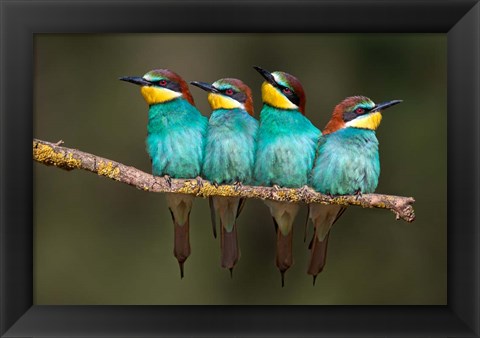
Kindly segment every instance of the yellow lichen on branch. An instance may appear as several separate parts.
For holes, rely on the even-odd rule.
[[[52,165],[68,170],[72,170],[81,167],[81,161],[77,159],[73,158],[73,154],[60,150],[55,151],[52,146],[45,144],[33,142],[33,155],[36,160],[47,165]]]
[[[118,180],[119,174],[120,174],[120,170],[119,168],[114,166],[111,161],[110,161],[106,163],[102,161],[98,164],[98,175],[105,176],[112,179]]]
[[[107,159],[75,149],[67,148],[54,143],[33,139],[33,160],[46,165],[52,165],[66,170],[81,169],[133,186],[141,190],[151,192],[165,192],[189,194],[199,197],[222,196],[243,197],[294,203],[307,203],[338,204],[360,206],[364,208],[376,208],[387,209],[393,212],[397,218],[409,222],[414,221],[415,215],[413,207],[414,199],[410,197],[376,194],[366,194],[359,196],[352,195],[338,196],[330,196],[319,193],[308,187],[296,189],[240,185],[221,185],[217,186],[205,180],[197,179],[173,179],[169,181],[163,177],[153,176],[138,169]]]

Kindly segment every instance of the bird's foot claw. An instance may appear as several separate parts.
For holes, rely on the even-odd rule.
[[[362,193],[360,189],[359,189],[355,191],[354,195],[356,196],[356,200],[357,200],[362,197]]]
[[[237,192],[242,186],[242,183],[238,181],[235,181],[233,185],[234,186],[234,190]]]
[[[279,191],[280,190],[280,186],[276,184],[275,184],[272,186],[275,191]]]
[[[197,176],[196,179],[197,185],[200,191],[201,188],[203,188],[203,184],[204,180],[199,176]]]
[[[164,175],[164,180],[165,178],[167,185],[168,183],[169,188],[173,187],[172,186],[172,180],[170,176],[168,175]]]
[[[299,190],[298,190],[300,195],[304,200],[306,196],[308,196],[309,191],[309,187],[306,185],[302,186],[304,187],[299,188]]]
[[[214,184],[215,188],[218,188],[219,186],[218,182],[214,181],[213,182],[213,186]]]

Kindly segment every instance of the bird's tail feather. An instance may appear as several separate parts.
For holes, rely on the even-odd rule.
[[[189,256],[191,251],[189,236],[189,219],[194,197],[189,195],[169,193],[166,196],[167,204],[171,214],[174,225],[174,255],[179,263],[181,278],[184,276],[184,263]]]
[[[240,198],[237,211],[236,217],[238,218],[244,207],[246,202],[246,198]]]
[[[276,265],[279,270],[281,274],[282,280],[282,288],[284,285],[284,275],[287,270],[293,265],[293,255],[292,250],[293,242],[292,244],[293,234],[293,228],[287,235],[283,235],[282,231],[277,231],[276,236],[277,234],[276,249]]]
[[[234,268],[240,257],[240,252],[238,242],[237,227],[236,223],[234,223],[232,231],[228,232],[222,225],[221,230],[221,266],[228,269],[232,270]]]
[[[328,242],[331,228],[333,225],[346,210],[346,206],[336,205],[324,205],[316,204],[309,206],[309,214],[314,224],[314,234],[312,240],[309,245],[309,249],[311,250],[310,260],[307,273],[313,276],[313,281],[315,285],[316,276],[324,269],[326,263]]]
[[[304,244],[306,241],[306,239],[308,235],[308,229],[310,217],[310,209],[309,207],[306,214],[306,218],[304,226]]]
[[[311,254],[310,261],[307,273],[314,276],[314,281],[315,283],[315,278],[323,269],[326,263],[329,232],[321,242],[315,232],[312,242],[311,249]]]
[[[265,202],[269,208],[272,216],[276,233],[276,256],[275,263],[281,274],[282,278],[282,286],[284,286],[284,277],[285,273],[293,264],[293,254],[292,250],[293,242],[293,223],[300,207],[296,204],[272,201],[265,201]]]
[[[213,204],[216,214],[218,214],[220,219],[220,229],[221,261],[221,267],[229,269],[231,273],[240,258],[240,250],[238,240],[238,227],[236,221],[244,202],[244,199],[233,197],[213,197]]]
[[[181,277],[182,279],[184,276],[184,268],[183,270],[184,263],[189,256],[191,252],[189,237],[189,221],[188,218],[185,224],[181,225],[175,222],[174,225],[174,254],[179,264]]]
[[[218,237],[217,236],[216,221],[216,214],[213,199],[213,197],[209,197],[210,214],[211,218],[212,227],[214,238]]]

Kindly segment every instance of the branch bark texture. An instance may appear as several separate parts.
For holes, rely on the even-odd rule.
[[[62,142],[54,143],[33,139],[33,160],[37,162],[67,170],[80,169],[86,170],[119,182],[125,183],[145,191],[154,192],[167,192],[189,194],[199,197],[220,196],[234,196],[278,201],[282,202],[335,204],[359,206],[366,208],[379,208],[391,210],[396,216],[397,220],[401,219],[407,222],[415,221],[415,215],[413,207],[414,198],[379,194],[364,194],[360,196],[351,195],[339,196],[330,196],[319,193],[308,187],[297,189],[282,188],[276,189],[272,187],[254,186],[215,185],[204,179],[201,185],[196,179],[172,179],[170,185],[165,178],[151,175],[133,167],[111,160],[75,149],[61,146]]]

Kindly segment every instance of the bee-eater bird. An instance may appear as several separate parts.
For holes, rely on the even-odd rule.
[[[164,176],[170,183],[172,178],[199,178],[204,154],[204,140],[206,133],[208,120],[196,108],[187,84],[179,75],[169,69],[156,69],[148,72],[142,77],[123,77],[119,79],[141,86],[141,93],[149,107],[146,145],[147,151],[151,159],[153,176]],[[183,266],[191,251],[189,236],[189,217],[194,198],[192,195],[169,193],[165,195],[174,224],[174,254],[179,263],[181,276],[183,278]]]
[[[347,98],[337,105],[319,140],[315,164],[312,171],[310,184],[316,191],[330,195],[339,195],[373,193],[377,187],[380,171],[378,144],[375,131],[379,126],[382,118],[382,110],[402,102],[400,99],[377,104],[367,97],[361,96],[354,96]],[[311,255],[307,274],[313,275],[313,283],[325,266],[328,240],[331,227],[347,208],[341,205],[335,205],[309,204],[309,217],[314,225],[314,235],[310,245]]]
[[[250,184],[253,176],[258,122],[254,117],[252,94],[250,88],[240,80],[231,78],[223,78],[211,84],[203,82],[190,82],[194,85],[208,92],[208,100],[213,111],[209,120],[202,176],[215,184],[233,184],[237,187],[243,183]],[[216,214],[220,219],[221,243],[221,266],[232,271],[241,256],[238,243],[236,220],[245,200],[238,197],[215,197],[210,198],[210,203],[214,233],[216,236]]]
[[[321,132],[305,117],[305,109],[306,97],[302,86],[299,80],[293,76],[284,72],[276,71],[271,73],[259,67],[253,67],[266,79],[261,86],[263,106],[260,116],[260,121],[254,175],[257,184],[267,186],[295,188],[301,188],[308,184],[308,178],[313,166],[317,142]],[[280,271],[282,279],[282,287],[284,283],[284,272],[293,264],[292,243],[293,234],[292,229],[293,223],[299,209],[299,204],[271,201],[265,201],[270,210],[276,231],[276,265]]]

